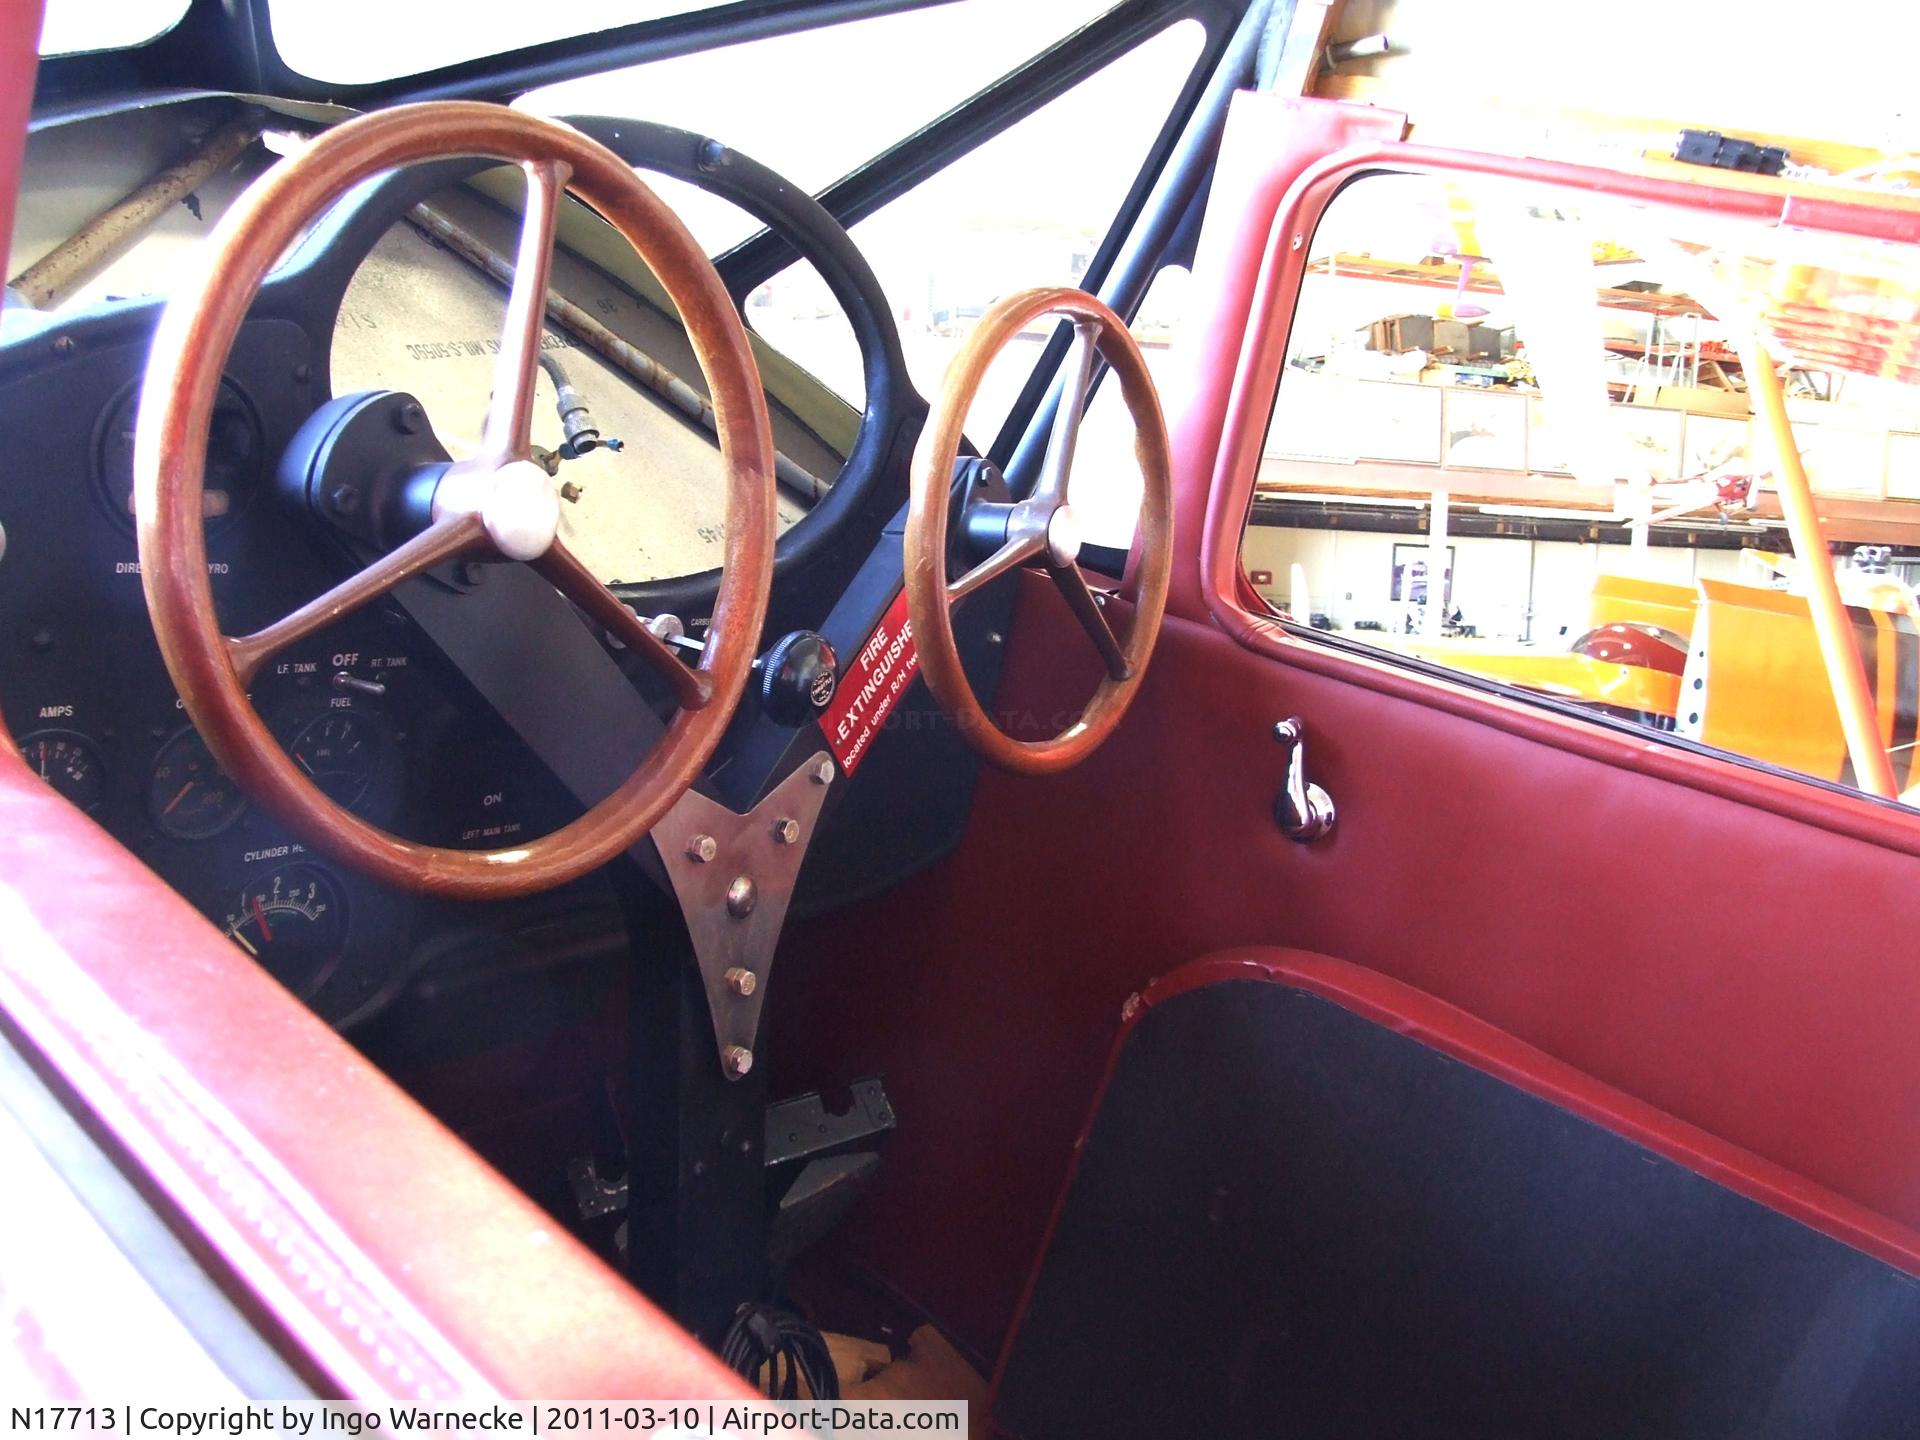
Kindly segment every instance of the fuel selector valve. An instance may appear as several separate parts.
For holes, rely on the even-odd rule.
[[[817,632],[802,630],[787,634],[770,647],[760,662],[760,693],[762,713],[780,724],[797,728],[816,718],[831,703],[838,680],[838,663],[834,648]]]

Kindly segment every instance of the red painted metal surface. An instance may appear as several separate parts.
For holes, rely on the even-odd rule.
[[[0,235],[12,235],[21,164],[38,60],[38,41],[45,0],[8,0],[0,9]]]

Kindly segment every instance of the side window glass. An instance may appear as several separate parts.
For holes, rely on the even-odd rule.
[[[1241,558],[1252,589],[1302,627],[1834,782],[1857,782],[1809,604],[1809,566],[1792,552],[1763,419],[1756,419],[1744,362],[1756,330],[1770,339],[1897,785],[1910,787],[1920,694],[1920,393],[1895,364],[1879,364],[1822,329],[1839,307],[1880,315],[1902,293],[1910,319],[1913,269],[1866,241],[1803,256],[1788,233],[1668,218],[1616,201],[1458,178],[1377,174],[1354,182],[1334,200],[1314,235],[1264,446]]]

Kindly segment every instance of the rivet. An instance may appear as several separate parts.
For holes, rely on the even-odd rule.
[[[757,886],[750,876],[742,875],[733,880],[728,889],[726,902],[729,913],[736,918],[744,918],[751,914],[757,902]]]
[[[702,864],[711,862],[717,856],[717,843],[712,836],[701,834],[693,837],[688,843],[686,852],[689,859]]]

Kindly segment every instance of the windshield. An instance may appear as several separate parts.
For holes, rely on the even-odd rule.
[[[528,4],[523,0],[470,0],[456,11],[437,5],[393,4],[388,0],[294,0],[272,0],[267,8],[274,46],[289,68],[315,79],[336,84],[375,83],[534,45],[706,9],[706,4],[658,0],[576,0],[564,6]],[[367,44],[367,35],[380,35],[379,44]]]
[[[46,0],[38,54],[52,56],[125,48],[146,43],[172,28],[186,12],[188,0]]]
[[[1106,8],[1105,0],[1064,0],[1037,7],[1026,0],[976,0],[964,5],[943,6],[739,44],[582,78],[532,91],[517,104],[548,116],[603,114],[657,121],[719,138],[815,194],[889,145],[963,102]],[[669,184],[659,186],[709,252],[718,253],[758,230],[758,224],[738,209],[695,188]],[[1121,162],[1137,166],[1136,151]],[[938,55],[939,65],[916,63]]]

